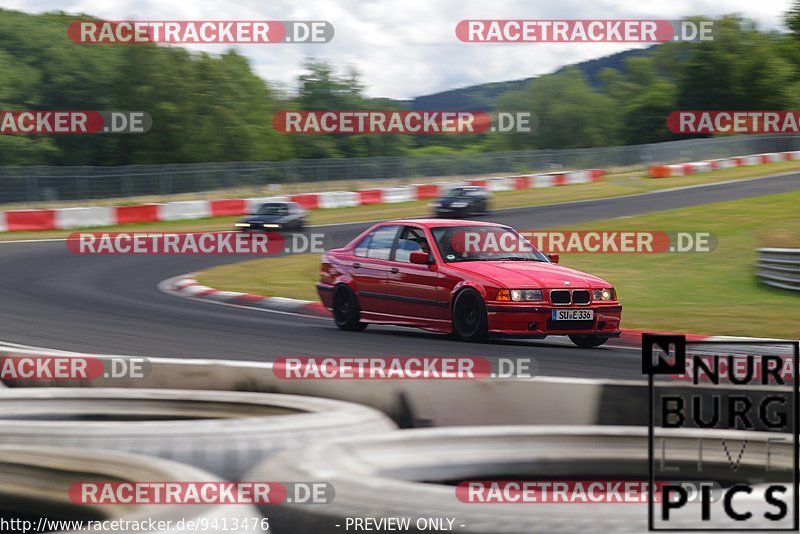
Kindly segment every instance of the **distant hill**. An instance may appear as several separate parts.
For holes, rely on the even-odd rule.
[[[428,109],[449,109],[478,110],[482,111],[491,110],[494,102],[497,97],[509,91],[521,89],[536,77],[524,79],[483,84],[417,97],[408,103],[411,109],[423,110]],[[611,68],[624,71],[624,63],[628,58],[645,56],[651,54],[655,47],[644,49],[630,50],[608,56],[572,65],[582,71],[588,78],[590,85],[594,86],[599,85],[599,74],[603,68]],[[557,73],[567,67],[562,67]]]

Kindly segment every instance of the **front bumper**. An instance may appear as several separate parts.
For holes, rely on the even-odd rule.
[[[324,307],[328,309],[328,310],[332,310],[333,304],[333,292],[334,286],[321,282],[316,284],[317,292]]]
[[[618,337],[620,333],[620,327],[622,307],[618,304],[592,304],[584,306],[561,306],[555,307],[549,304],[494,302],[487,302],[488,328],[491,334],[515,336],[540,337],[551,335],[587,334],[609,337]],[[585,321],[552,321],[552,309],[590,309],[594,311],[594,319]]]

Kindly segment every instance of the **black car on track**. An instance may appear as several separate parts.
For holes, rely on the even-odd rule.
[[[235,223],[235,229],[241,231],[303,231],[305,224],[306,210],[302,209],[297,203],[288,201],[274,201],[261,204],[255,212],[246,216]]]
[[[489,205],[490,193],[484,186],[457,186],[445,190],[437,200],[433,201],[430,205],[434,210],[436,216],[441,217],[466,217],[485,214],[489,213]]]

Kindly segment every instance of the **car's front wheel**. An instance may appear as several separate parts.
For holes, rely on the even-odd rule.
[[[570,335],[569,337],[572,342],[579,347],[584,348],[594,348],[599,346],[605,343],[609,338],[595,335]]]
[[[488,320],[485,305],[480,295],[475,290],[467,289],[462,291],[457,295],[453,305],[452,321],[453,327],[453,331],[457,337],[465,341],[480,341],[485,340],[488,336]]]
[[[350,288],[345,285],[339,285],[334,292],[332,305],[334,321],[338,328],[348,331],[360,331],[366,328],[367,324],[360,321],[360,310],[356,295]]]

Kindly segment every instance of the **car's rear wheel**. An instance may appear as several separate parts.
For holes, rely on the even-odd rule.
[[[569,337],[572,342],[576,345],[582,348],[594,348],[599,346],[605,343],[609,339],[606,337],[594,335],[570,335]]]
[[[452,317],[453,331],[457,337],[465,341],[478,341],[485,340],[488,336],[488,320],[485,305],[479,294],[473,290],[468,289],[462,291],[457,295],[453,305],[453,312]]]
[[[367,324],[360,321],[360,308],[355,294],[350,288],[345,285],[339,285],[334,292],[333,299],[333,314],[336,325],[342,330],[351,331],[360,331],[366,328]]]

